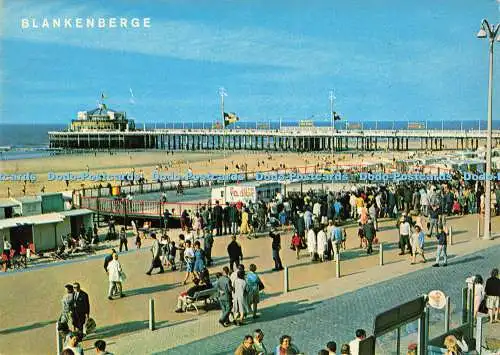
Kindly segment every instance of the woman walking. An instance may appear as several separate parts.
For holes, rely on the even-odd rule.
[[[481,304],[485,305],[484,301],[485,295],[484,287],[483,283],[483,279],[480,275],[476,275],[474,279],[474,318],[477,318],[477,313],[482,311],[483,306],[482,308]],[[488,313],[487,312],[487,311],[483,313]]]
[[[424,243],[425,237],[423,231],[422,231],[420,226],[416,225],[414,233],[413,233],[410,238],[410,242],[412,253],[411,265],[415,264],[416,260],[416,254],[420,254],[424,263],[427,261],[424,254]]]
[[[108,273],[109,283],[108,299],[113,300],[112,296],[119,293],[120,297],[124,297],[122,289],[122,283],[124,276],[123,270],[121,265],[118,259],[118,254],[114,253],[113,256],[113,260],[108,263],[107,269]]]
[[[247,234],[251,232],[252,230],[251,226],[249,224],[249,216],[248,209],[246,208],[244,208],[241,214],[241,220],[240,231],[240,235]]]
[[[194,268],[193,270],[196,276],[200,279],[202,279],[200,275],[202,271],[205,267],[205,256],[203,251],[201,248],[200,241],[195,241],[194,244]]]
[[[167,266],[169,250],[170,246],[170,239],[167,235],[163,235],[161,238],[160,242],[161,248],[161,254],[160,258],[163,265],[166,266]]]
[[[316,234],[313,228],[311,228],[307,233],[307,245],[308,251],[312,260],[314,260],[314,257],[316,253]]]
[[[295,232],[292,238],[292,245],[296,253],[296,257],[298,261],[300,257],[300,250],[302,242],[302,241],[298,233],[296,232]]]
[[[200,231],[202,230],[203,226],[203,220],[199,213],[197,212],[194,219],[193,224],[193,230],[195,233],[197,238],[201,237],[200,236]]]
[[[191,246],[191,241],[187,240],[185,244],[186,247],[184,251],[184,258],[186,265],[186,274],[183,283],[185,286],[190,275],[192,275],[194,280],[195,276],[194,272],[195,260],[195,256],[193,248]]]
[[[243,323],[245,316],[248,311],[246,295],[247,293],[247,284],[245,280],[245,273],[242,269],[237,272],[237,276],[233,283],[234,296],[233,301],[233,309],[234,321],[236,325],[243,325]]]
[[[137,233],[135,240],[136,249],[139,250],[141,247],[142,241],[139,233]]]
[[[246,280],[248,292],[247,298],[248,300],[248,306],[252,309],[253,313],[253,319],[258,318],[257,313],[257,306],[260,301],[260,296],[259,294],[261,289],[263,289],[263,284],[259,277],[256,273],[257,268],[255,264],[251,264],[249,267],[249,271],[246,275]]]

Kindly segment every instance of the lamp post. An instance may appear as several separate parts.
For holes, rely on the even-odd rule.
[[[225,120],[224,101],[224,97],[228,95],[224,87],[220,87],[218,92],[221,98],[221,112],[223,135],[222,134],[223,141],[223,145],[224,167],[223,179],[224,195],[224,199],[223,204],[224,202],[224,205],[227,200],[226,191],[227,193],[226,184],[226,180],[225,178],[227,173],[226,168],[226,151],[225,147],[226,143],[225,128]]]
[[[491,239],[491,182],[490,178],[491,174],[492,138],[492,114],[493,76],[493,51],[495,39],[500,40],[497,36],[499,31],[500,25],[490,25],[486,19],[483,19],[477,37],[482,39],[487,37],[489,40],[489,71],[488,94],[488,110],[487,133],[486,164],[485,198],[485,205],[484,228],[483,238],[487,240]]]

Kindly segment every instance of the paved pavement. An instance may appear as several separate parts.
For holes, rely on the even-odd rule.
[[[64,264],[64,266],[37,268],[27,272],[7,274],[0,278],[0,303],[2,307],[0,330],[0,349],[6,349],[12,344],[17,344],[19,354],[39,354],[52,353],[55,345],[54,333],[55,321],[60,312],[60,302],[66,282],[78,280],[89,294],[91,303],[91,314],[97,321],[97,333],[83,343],[90,353],[95,338],[102,338],[109,342],[109,350],[116,354],[127,354],[132,351],[137,354],[166,353],[195,354],[214,354],[232,352],[243,334],[259,326],[265,330],[267,343],[274,345],[278,336],[285,331],[297,337],[297,342],[304,350],[316,349],[332,338],[339,342],[349,340],[351,331],[360,325],[369,329],[372,322],[369,317],[381,310],[366,302],[360,304],[344,300],[332,308],[329,317],[324,319],[318,316],[330,309],[322,301],[371,285],[419,270],[429,268],[429,264],[410,265],[407,257],[398,256],[396,246],[397,233],[394,229],[394,220],[382,223],[380,238],[386,245],[385,259],[388,264],[378,267],[378,255],[368,256],[358,248],[355,228],[348,230],[347,251],[342,259],[342,279],[335,279],[334,263],[311,263],[307,256],[296,261],[294,252],[287,248],[290,236],[284,235],[282,255],[285,264],[290,266],[290,293],[282,295],[283,272],[271,272],[272,262],[269,238],[241,239],[246,264],[255,263],[266,286],[266,296],[260,305],[264,310],[258,323],[249,325],[237,330],[222,328],[217,323],[218,311],[200,312],[200,316],[173,313],[177,294],[188,287],[179,285],[184,275],[178,272],[148,277],[143,274],[150,262],[149,252],[142,250],[121,254],[120,259],[128,276],[125,288],[126,298],[110,302],[106,299],[107,279],[102,267],[102,257]],[[450,249],[450,254],[460,256],[500,244],[500,239],[489,242],[476,240],[474,235],[475,215],[449,221],[454,227],[454,244]],[[210,271],[217,271],[227,262],[226,251],[228,237],[218,237],[215,242],[214,253],[216,264]],[[158,332],[143,331],[147,328],[147,306],[149,298],[155,298]],[[450,267],[444,271],[457,269],[466,274],[476,273],[475,258]],[[413,290],[421,280],[417,277],[415,283],[409,274],[409,288],[398,292],[411,297],[424,292],[418,288]],[[302,314],[309,320],[314,319],[321,330],[314,331],[316,338],[309,336],[307,324],[299,318]],[[374,288],[366,298],[386,299],[382,289]],[[352,321],[351,312],[357,312],[366,321]],[[500,218],[495,218],[492,230],[500,230]],[[195,349],[205,343],[192,343],[210,337],[205,348]],[[427,239],[429,251],[434,250],[432,243]],[[438,270],[431,269],[426,272],[433,276]],[[458,284],[462,283],[463,277],[457,273]],[[443,288],[436,280],[436,288]],[[322,333],[329,329],[328,337]],[[356,291],[350,298],[358,297]],[[304,328],[304,335],[298,330]]]
[[[428,268],[384,282],[320,302],[310,302],[303,300],[288,301],[264,310],[262,319],[250,325],[232,329],[219,335],[176,347],[167,351],[159,351],[154,354],[232,354],[244,335],[258,328],[264,329],[267,348],[275,347],[281,334],[291,334],[298,348],[307,354],[316,354],[328,341],[333,340],[340,344],[353,340],[355,328],[363,328],[371,333],[375,314],[415,298],[434,289],[443,290],[454,302],[452,323],[458,323],[461,312],[461,290],[467,277],[474,274],[488,275],[493,266],[498,267],[500,246],[497,245],[486,250],[462,257],[452,259],[447,268]],[[443,321],[442,312],[435,311],[432,315],[432,322]],[[387,347],[384,354],[389,354]],[[500,327],[499,323],[494,327]]]

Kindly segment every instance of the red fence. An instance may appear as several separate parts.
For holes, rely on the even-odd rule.
[[[203,206],[207,206],[207,203],[179,202],[165,202],[145,200],[130,200],[123,198],[116,199],[91,197],[82,197],[81,202],[81,208],[86,208],[97,212],[114,214],[119,215],[150,216],[162,216],[167,208],[173,216],[180,216],[183,210],[194,212]]]

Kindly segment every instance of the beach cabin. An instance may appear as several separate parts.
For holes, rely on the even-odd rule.
[[[19,204],[19,202],[11,198],[4,198],[0,199],[0,220],[2,219],[11,218],[15,216],[15,213],[14,208],[16,208]]]
[[[18,217],[0,220],[0,238],[10,240],[13,249],[19,250],[20,244],[24,244],[32,242],[36,252],[54,249],[62,243],[58,236],[69,233],[64,229],[64,217],[58,213],[50,213],[41,215],[24,217]],[[0,244],[3,253],[3,243]]]
[[[65,210],[64,205],[64,201],[63,194],[61,193],[45,193],[40,195],[42,199],[42,213],[60,212]]]
[[[39,196],[26,196],[15,198],[15,201],[19,202],[19,205],[14,208],[15,214],[21,216],[30,216],[42,214],[42,198]]]
[[[71,210],[60,212],[60,214],[65,217],[65,222],[66,228],[72,235],[77,236],[79,233],[82,226],[85,228],[85,232],[89,227],[92,228],[93,226],[93,211],[86,209],[75,209]]]
[[[224,187],[218,187],[212,189],[211,199],[213,204],[218,200],[220,204],[225,204],[226,202],[235,203],[240,201],[245,203],[262,201],[267,202],[276,197],[277,193],[282,193],[283,184],[276,182],[250,182],[248,183],[244,183],[233,185],[228,185]]]

